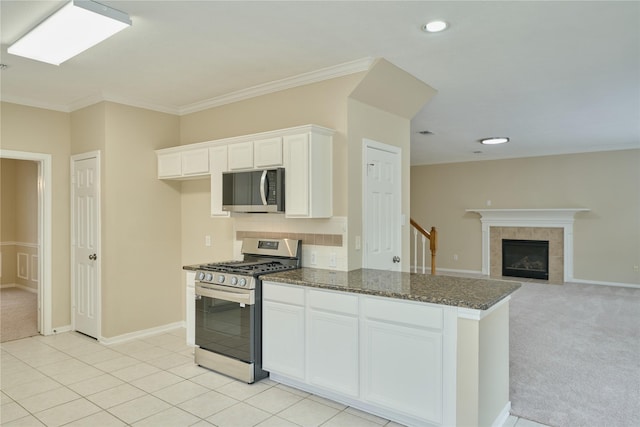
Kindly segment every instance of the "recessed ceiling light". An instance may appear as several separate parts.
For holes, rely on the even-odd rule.
[[[445,21],[435,20],[436,21],[431,21],[423,25],[422,28],[423,31],[431,33],[440,32],[444,30],[448,27],[448,25]]]
[[[492,145],[501,144],[509,142],[510,139],[507,137],[492,137],[488,138],[485,138],[480,140],[481,143],[487,145]]]

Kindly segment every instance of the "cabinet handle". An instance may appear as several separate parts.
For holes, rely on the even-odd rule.
[[[97,255],[96,254],[92,254],[90,255],[89,256],[89,260],[95,260],[97,259]]]
[[[398,256],[394,256],[392,260],[394,264],[395,263],[399,263],[400,261],[400,257]]]

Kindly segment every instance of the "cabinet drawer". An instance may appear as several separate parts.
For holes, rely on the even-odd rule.
[[[285,286],[269,282],[263,282],[263,299],[273,301],[297,305],[305,305],[304,287]]]
[[[309,290],[308,298],[309,298],[308,304],[312,308],[327,311],[346,314],[357,315],[358,313],[358,297],[354,295],[325,291]]]
[[[422,328],[443,329],[443,318],[444,314],[441,308],[423,305],[418,303],[398,301],[394,301],[387,299],[379,299],[366,297],[363,302],[363,310],[366,318],[372,320],[377,320],[386,322],[411,325]]]

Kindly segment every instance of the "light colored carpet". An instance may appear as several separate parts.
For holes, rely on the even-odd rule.
[[[581,426],[640,426],[640,289],[576,284],[553,285],[537,283],[523,283],[522,287],[512,295],[510,310],[510,395],[513,415],[549,425],[562,427]]]
[[[37,325],[37,294],[15,287],[0,289],[0,305],[1,309],[0,320],[0,342],[4,342],[32,336],[38,334]]]

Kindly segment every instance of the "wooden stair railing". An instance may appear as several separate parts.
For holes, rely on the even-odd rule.
[[[422,273],[425,274],[426,264],[425,256],[426,250],[426,240],[428,239],[430,242],[429,248],[431,253],[431,275],[436,275],[436,263],[437,241],[437,231],[435,227],[431,227],[431,232],[427,231],[412,218],[410,218],[410,223],[413,228],[414,240],[414,273],[417,273],[418,268],[417,257],[418,252],[417,247],[418,233],[420,233],[422,241]]]

